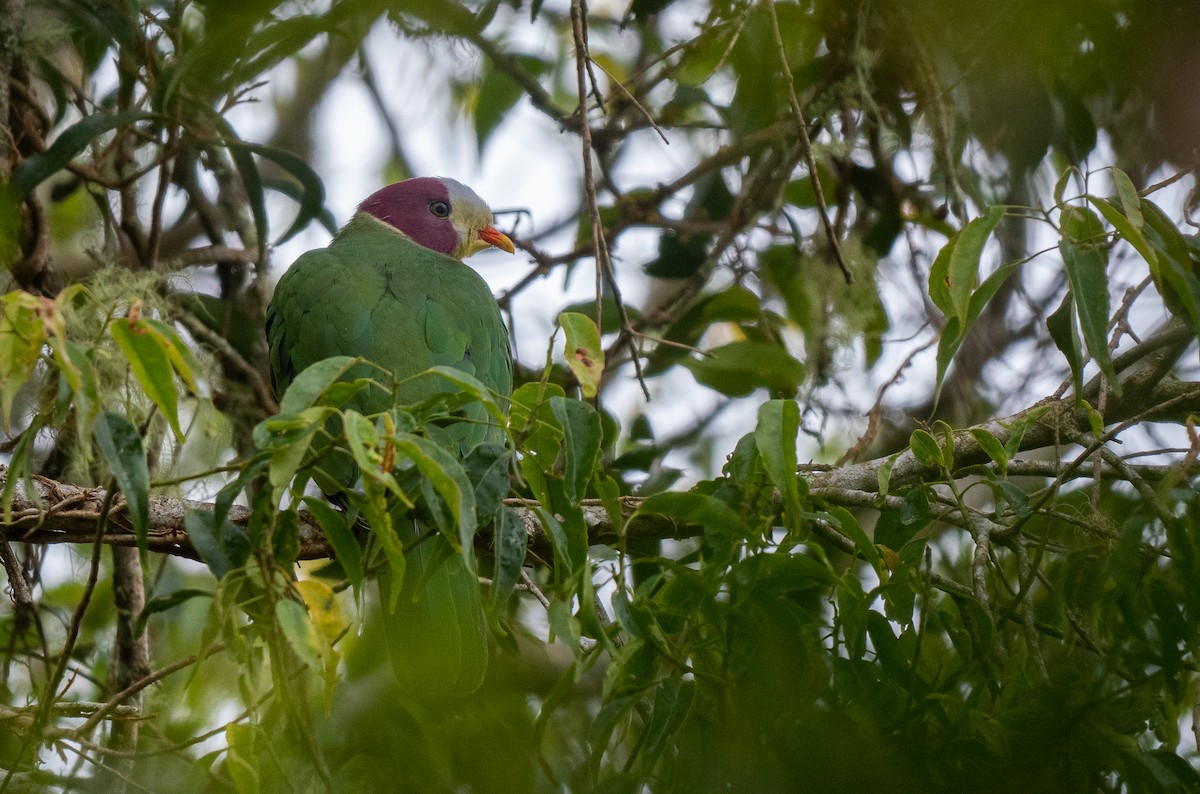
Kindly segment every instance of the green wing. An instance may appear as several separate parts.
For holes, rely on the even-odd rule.
[[[411,242],[371,218],[359,217],[348,225],[327,249],[308,252],[299,258],[279,282],[268,314],[267,329],[273,377],[279,394],[306,366],[334,355],[362,356],[394,374],[401,383],[397,397],[400,404],[414,403],[452,387],[442,379],[428,376],[412,377],[434,365],[448,365],[473,375],[500,396],[509,396],[512,386],[512,363],[506,327],[485,280],[467,265]],[[489,429],[481,408],[475,422],[461,423],[458,430],[466,448],[501,437],[496,428]],[[361,398],[358,408],[370,412],[388,410],[391,398],[374,391]]]

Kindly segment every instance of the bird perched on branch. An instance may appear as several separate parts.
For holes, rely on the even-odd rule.
[[[307,366],[334,356],[362,357],[395,377],[395,390],[372,388],[353,395],[344,405],[366,415],[384,413],[397,406],[411,405],[454,387],[436,376],[418,374],[439,364],[469,373],[491,391],[506,399],[512,391],[512,362],[507,331],[498,306],[486,282],[461,259],[491,247],[513,253],[513,241],[494,227],[492,211],[472,190],[452,179],[423,177],[392,184],[369,196],[327,247],[302,254],[279,281],[266,316],[273,380],[280,395]],[[436,554],[437,543],[421,542],[405,554],[403,579],[394,612],[387,612],[394,595],[392,568],[380,576],[390,657],[400,684],[419,694],[466,693],[480,685],[487,665],[487,646],[479,586],[470,549],[454,554]],[[438,437],[460,458],[482,444],[503,443],[503,428],[478,404],[467,404],[460,420],[438,428]],[[343,453],[343,460],[330,462],[317,482],[328,495],[347,494],[357,487],[357,470]],[[426,532],[397,504],[393,526],[406,546]]]

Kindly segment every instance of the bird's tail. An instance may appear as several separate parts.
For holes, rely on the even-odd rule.
[[[396,527],[406,546],[416,543],[405,554],[404,576],[397,592],[392,571],[386,567],[378,579],[384,614],[383,622],[390,657],[397,681],[404,690],[418,697],[470,694],[480,686],[487,668],[488,649],[484,614],[474,557],[455,551],[441,534],[433,532],[421,541],[421,527],[409,517],[399,518]]]

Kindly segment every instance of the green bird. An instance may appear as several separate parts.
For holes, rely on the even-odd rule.
[[[327,247],[302,254],[279,281],[267,312],[267,335],[275,390],[280,395],[307,366],[333,356],[361,357],[396,376],[397,391],[375,388],[361,391],[344,405],[365,414],[377,414],[454,389],[444,378],[419,374],[438,364],[468,372],[503,399],[511,396],[513,367],[506,326],[488,285],[462,259],[492,246],[513,254],[513,241],[495,228],[491,209],[472,190],[452,179],[423,177],[388,185],[367,198]],[[478,689],[486,670],[488,654],[479,583],[469,554],[436,555],[439,537],[410,550],[395,612],[386,612],[393,595],[391,575],[385,571],[379,579],[389,653],[397,679],[404,689],[418,695],[464,694]],[[484,443],[503,443],[504,432],[478,403],[465,405],[463,420],[440,428],[440,438],[460,457]],[[333,498],[356,488],[357,472],[346,456],[331,455],[317,484]],[[392,521],[406,544],[423,531],[408,517]],[[379,375],[378,371],[361,364],[345,375],[346,380]]]

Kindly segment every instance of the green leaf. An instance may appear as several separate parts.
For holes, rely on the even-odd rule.
[[[494,393],[475,377],[457,368],[443,365],[439,365],[429,368],[426,372],[440,377],[453,383],[458,390],[469,395],[479,402],[492,417],[503,423],[506,419],[506,414],[496,401]]]
[[[676,519],[689,524],[718,528],[740,537],[747,538],[751,536],[750,529],[737,511],[715,497],[693,492],[666,492],[653,495],[645,499],[631,518],[631,523],[638,515],[659,515]]]
[[[22,385],[32,376],[46,338],[45,325],[36,313],[41,300],[30,293],[15,290],[3,296],[0,312],[0,428],[7,430],[10,426],[13,402]]]
[[[1004,207],[996,206],[991,208],[986,216],[972,220],[940,250],[932,266],[929,278],[929,294],[934,303],[948,317],[957,317],[962,324],[965,320],[969,297],[977,282],[982,252],[986,242],[1005,212]]]
[[[545,72],[548,64],[543,60],[531,55],[522,55],[506,53],[507,66],[504,71],[493,67],[490,58],[485,64],[483,79],[478,83],[476,104],[474,112],[474,122],[477,145],[481,152],[492,134],[519,99],[525,95],[523,89],[505,72],[511,69],[518,69],[532,79],[536,79]]]
[[[149,470],[141,438],[137,429],[123,416],[110,412],[105,412],[96,417],[93,434],[99,448],[126,501],[127,509],[141,554],[148,554],[147,533],[149,518]]]
[[[994,435],[985,429],[981,428],[971,428],[969,431],[981,448],[997,465],[1002,478],[1007,476],[1007,467],[1009,459],[1004,447]]]
[[[299,205],[296,216],[291,225],[272,245],[278,246],[289,240],[325,212],[325,190],[323,182],[314,170],[302,159],[284,150],[261,144],[250,143],[238,140],[229,142],[231,149],[244,149],[274,162],[297,180],[301,189],[298,201]],[[263,234],[267,227],[262,226]]]
[[[879,612],[872,610],[867,613],[867,629],[879,663],[888,678],[897,683],[904,681],[908,678],[911,665],[909,657],[893,632],[890,621]]]
[[[692,277],[708,260],[708,249],[712,239],[710,234],[697,234],[681,233],[674,230],[665,230],[660,238],[658,256],[644,266],[643,271],[650,276],[666,279],[682,279]]]
[[[937,365],[935,393],[935,402],[940,393],[949,363],[965,339],[967,334],[986,306],[1004,284],[1023,263],[1019,260],[1000,266],[980,284],[979,288],[971,295],[966,316],[962,318],[950,317],[940,336],[936,361]]]
[[[192,588],[182,588],[166,595],[153,598],[147,602],[143,610],[139,613],[135,622],[133,632],[134,636],[140,636],[152,615],[167,611],[196,598],[212,598],[214,594],[210,591]]]
[[[1079,176],[1079,170],[1074,166],[1070,166],[1064,170],[1056,182],[1053,191],[1053,195],[1056,206],[1062,205],[1066,188],[1072,176]]]
[[[116,318],[110,325],[111,334],[128,362],[131,370],[145,392],[160,410],[178,440],[182,443],[184,436],[178,418],[178,396],[174,382],[171,360],[162,336],[151,332],[142,319]]]
[[[799,408],[795,400],[770,400],[760,406],[755,434],[756,445],[769,477],[782,494],[791,518],[797,521],[801,510],[799,488],[797,478],[797,460],[796,445],[800,422]]]
[[[314,630],[307,611],[303,605],[293,600],[284,598],[275,603],[275,613],[277,624],[292,650],[301,661],[309,668],[318,671],[322,669],[321,649],[317,642]]]
[[[442,527],[444,533],[462,553],[464,559],[471,559],[477,519],[473,488],[457,458],[440,446],[422,437],[406,433],[398,433],[392,439],[398,458],[406,458],[415,464],[427,481],[431,484],[450,511],[458,536],[453,535],[453,527]]]
[[[62,169],[90,143],[101,135],[118,127],[139,121],[157,118],[156,114],[144,112],[129,112],[113,113],[95,112],[63,131],[49,148],[42,152],[24,159],[14,170],[8,186],[8,191],[14,202],[19,204],[41,183]]]
[[[571,312],[563,312],[559,316],[558,320],[565,333],[564,359],[579,383],[584,398],[592,400],[597,394],[605,363],[605,358],[598,327],[593,320],[582,314]]]
[[[290,482],[304,461],[310,450],[312,441],[317,432],[324,424],[326,410],[321,408],[307,408],[298,418],[299,426],[290,427],[286,433],[273,433],[270,439],[271,445],[259,444],[260,449],[271,449],[268,472],[271,485],[278,489]],[[260,426],[274,428],[282,423],[266,419]]]
[[[495,567],[490,597],[493,613],[497,614],[505,608],[520,576],[525,561],[528,544],[528,537],[524,523],[514,508],[503,506],[496,515],[493,533],[493,546],[495,558]]]
[[[1157,263],[1158,258],[1141,229],[1142,216],[1139,209],[1137,216],[1139,222],[1136,226],[1131,218],[1126,215],[1109,201],[1100,197],[1089,196],[1088,200],[1099,210],[1101,215],[1114,227],[1120,236],[1133,246],[1136,251],[1149,263]]]
[[[551,408],[563,431],[563,450],[564,464],[563,477],[566,498],[572,503],[577,503],[584,498],[600,454],[602,437],[600,416],[590,404],[561,397],[551,397],[550,403]]]
[[[258,744],[267,745],[266,738],[259,735],[263,732],[257,725],[232,722],[225,729],[226,755],[226,769],[234,784],[235,790],[240,794],[257,794],[263,790],[258,767]]]
[[[474,484],[473,490],[477,513],[482,524],[488,521],[496,514],[510,489],[510,480],[509,475],[512,457],[508,449],[500,444],[481,444],[472,448],[462,462],[468,481]]]
[[[1089,208],[1071,205],[1063,208],[1060,214],[1060,224],[1065,238],[1094,247],[1104,244],[1106,237],[1106,230],[1098,215]]]
[[[771,593],[790,593],[826,587],[835,581],[836,577],[827,560],[803,554],[770,553],[752,555],[737,563],[732,570],[732,581],[741,588],[752,588]]]
[[[542,469],[549,470],[557,457],[563,435],[549,403],[550,399],[565,396],[565,391],[555,383],[531,382],[522,385],[513,392],[509,420],[510,430],[518,440],[518,448],[524,452],[531,453],[537,458]]]
[[[269,230],[269,222],[265,204],[265,198],[261,175],[255,162],[250,145],[242,141],[228,121],[220,115],[214,115],[210,118],[223,137],[223,141],[240,176],[245,192],[245,199],[249,204],[253,221],[259,260],[265,260]]]
[[[855,515],[841,506],[828,506],[826,510],[828,517],[836,529],[843,535],[852,541],[862,558],[870,564],[877,574],[883,576],[883,560],[878,548],[867,533],[861,526]]]
[[[1119,395],[1120,389],[1108,347],[1107,332],[1109,317],[1109,299],[1106,260],[1104,253],[1100,249],[1082,245],[1072,240],[1063,239],[1059,246],[1068,278],[1085,346],[1102,371],[1107,376],[1110,388]]]
[[[230,571],[242,566],[249,556],[250,544],[245,533],[226,519],[223,512],[219,517],[214,511],[202,510],[188,510],[184,516],[185,527],[194,548],[216,578],[221,579]]]
[[[142,317],[141,320],[147,328],[148,332],[159,337],[159,342],[167,354],[174,370],[194,394],[203,395],[207,393],[200,376],[200,365],[190,347],[186,345],[175,329],[160,320],[150,317]]]
[[[543,507],[534,508],[554,550],[555,562],[554,570],[556,582],[567,581],[584,565],[586,554],[586,532],[581,542],[568,524],[566,515],[561,518]],[[546,478],[547,485],[552,485],[558,481],[554,478]]]
[[[316,404],[329,387],[340,380],[358,363],[358,359],[347,356],[335,356],[317,362],[305,368],[291,383],[280,401],[280,414],[298,413],[307,408]]]
[[[35,488],[32,476],[35,472],[34,463],[35,440],[44,426],[43,421],[40,417],[35,417],[31,425],[19,434],[9,456],[0,494],[0,514],[5,524],[14,524],[14,515],[12,509],[16,488],[20,485],[28,497],[41,508],[43,506]]]
[[[764,388],[781,395],[794,395],[805,378],[805,367],[780,345],[754,341],[737,341],[714,349],[704,358],[685,358],[682,362],[692,373],[698,382],[728,396],[747,396],[757,388]]]
[[[1076,328],[1076,320],[1075,307],[1072,293],[1068,290],[1059,307],[1047,319],[1047,329],[1052,340],[1068,362],[1072,375],[1074,391],[1077,396],[1082,395],[1083,383],[1083,356]]]
[[[1005,213],[1005,208],[998,206],[992,206],[985,217],[972,219],[958,236],[958,241],[951,252],[947,275],[950,301],[955,316],[965,317],[969,299],[977,283],[982,253],[987,240]]]
[[[332,507],[323,498],[312,496],[305,496],[302,501],[316,519],[330,544],[337,560],[357,594],[360,590],[365,578],[360,545],[353,532],[353,525],[345,513]]]
[[[1144,220],[1141,210],[1141,199],[1135,186],[1127,174],[1121,169],[1115,167],[1111,169],[1117,196],[1126,216],[1136,229],[1140,232],[1144,224]]]
[[[645,774],[649,775],[667,748],[670,741],[683,725],[691,709],[695,696],[695,681],[684,681],[678,678],[664,678],[660,682],[656,693],[650,718],[643,735],[639,761]]]
[[[718,292],[701,298],[664,332],[664,338],[691,347],[697,346],[707,329],[716,322],[751,323],[760,318],[762,311],[761,299],[743,285],[736,284]],[[760,266],[764,267],[770,275],[781,269],[786,270],[787,276],[781,275],[773,281],[798,280],[798,259],[792,246],[775,246],[759,255]],[[687,349],[674,346],[660,346],[655,352],[648,368],[650,375],[663,367],[658,361],[672,362],[688,357]],[[809,314],[806,301],[797,314],[806,318]],[[793,266],[784,268],[776,263],[783,259]],[[781,286],[780,290],[787,301],[790,291]],[[789,300],[789,310],[795,303]]]
[[[880,496],[886,496],[890,488],[890,480],[893,469],[898,458],[901,453],[897,452],[889,457],[877,470],[877,480]]]
[[[344,35],[336,29],[337,20],[332,12],[327,15],[314,15],[306,14],[280,19],[272,19],[268,25],[254,32],[247,41],[234,79],[240,82],[251,83],[281,61],[295,54],[314,39],[323,34]]]
[[[917,429],[910,436],[910,446],[916,459],[924,466],[942,468],[944,464],[943,451],[933,436],[925,430]]]

